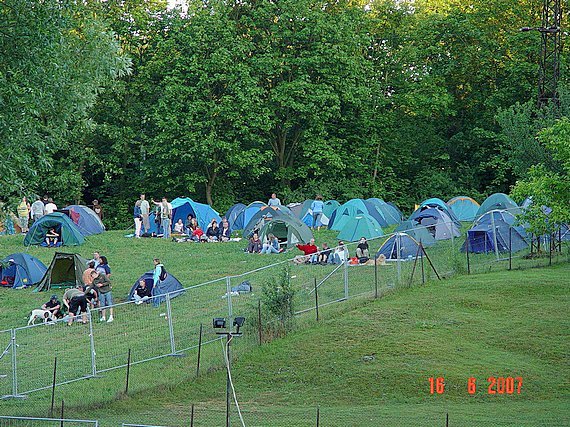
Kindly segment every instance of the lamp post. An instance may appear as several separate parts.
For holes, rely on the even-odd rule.
[[[213,318],[213,329],[224,329],[221,331],[216,331],[216,335],[224,335],[226,338],[225,359],[227,371],[226,380],[226,427],[230,427],[230,398],[232,383],[231,385],[230,362],[230,344],[233,337],[242,335],[240,329],[243,325],[245,321],[245,317],[234,317],[233,324],[236,328],[235,332],[226,329],[226,318]]]

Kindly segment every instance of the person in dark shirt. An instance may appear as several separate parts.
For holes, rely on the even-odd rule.
[[[141,279],[138,285],[133,294],[133,299],[135,302],[135,304],[139,305],[149,300],[152,296],[151,289],[146,285],[146,281],[143,279]]]
[[[356,255],[359,259],[362,258],[369,258],[369,246],[367,241],[365,237],[361,237],[361,238],[357,247],[356,251]]]
[[[58,299],[57,295],[52,295],[49,301],[42,305],[41,309],[49,311],[58,319],[63,317],[63,314],[61,310],[61,304]]]
[[[322,243],[322,248],[317,258],[317,263],[319,263],[323,265],[325,265],[328,263],[329,257],[332,251],[329,247],[327,243]]]

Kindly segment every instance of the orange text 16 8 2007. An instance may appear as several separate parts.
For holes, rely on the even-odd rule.
[[[489,376],[483,384],[481,384],[476,377],[469,377],[467,380],[467,392],[471,395],[475,395],[480,387],[484,388],[484,393],[491,395],[506,395],[521,394],[523,380],[521,376],[513,377],[499,377]],[[430,394],[444,394],[446,383],[444,377],[429,377],[429,386]]]

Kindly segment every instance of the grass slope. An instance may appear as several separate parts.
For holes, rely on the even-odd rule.
[[[568,314],[569,302],[567,284],[570,267],[565,265],[549,269],[494,273],[436,282],[423,287],[404,289],[350,310],[348,304],[328,308],[328,320],[252,351],[235,362],[233,374],[242,407],[248,411],[249,425],[309,425],[306,417],[314,417],[314,406],[322,405],[323,418],[329,417],[326,425],[381,425],[381,421],[407,420],[404,425],[442,425],[442,414],[448,411],[454,425],[568,425],[568,380],[570,372],[568,365]],[[99,410],[78,414],[112,422],[123,420],[181,425],[188,422],[190,404],[200,402],[200,411],[210,410],[210,415],[224,407],[224,372],[220,370],[196,380],[191,380],[191,372],[181,370],[177,386],[140,392]],[[520,395],[488,395],[487,378],[491,376],[522,376],[523,384]],[[428,377],[445,377],[446,389],[443,395],[430,395]],[[468,377],[477,377],[478,389],[473,397],[466,392]],[[223,414],[219,412],[216,419],[222,424]],[[275,414],[265,412],[272,408]]]

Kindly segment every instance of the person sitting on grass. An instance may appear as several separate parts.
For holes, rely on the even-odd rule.
[[[60,235],[56,232],[55,228],[50,228],[48,232],[46,233],[45,237],[45,241],[48,247],[56,247],[59,240]]]
[[[173,231],[174,233],[179,234],[184,234],[184,230],[185,228],[182,219],[178,219],[178,221],[174,224]]]
[[[361,259],[362,258],[369,258],[369,246],[367,241],[365,237],[361,237],[361,238],[358,245],[356,250],[356,254],[357,258]]]
[[[206,236],[208,241],[210,242],[214,242],[218,241],[219,228],[215,219],[213,219],[208,227],[206,231]]]
[[[249,243],[247,248],[247,252],[250,253],[260,253],[262,248],[262,243],[257,233],[254,233],[252,237],[249,239]]]
[[[143,303],[143,302],[147,302],[151,297],[152,296],[151,289],[146,285],[146,281],[143,279],[141,279],[135,290],[133,294],[133,301],[134,299],[136,305],[139,305]]]
[[[192,230],[191,240],[197,242],[199,242],[205,239],[204,233],[202,229],[197,225],[193,231]]]
[[[57,295],[52,295],[49,301],[44,304],[40,307],[44,310],[50,311],[54,316],[55,317],[59,319],[63,317],[63,314],[61,308],[61,304],[58,300],[58,299]]]
[[[263,243],[263,246],[261,252],[262,254],[279,253],[280,251],[279,245],[279,241],[273,234],[269,234],[267,238],[267,242]]]
[[[338,245],[335,249],[333,254],[329,257],[329,262],[333,263],[334,264],[341,264],[345,262],[349,257],[348,249],[345,246],[343,241],[338,241]]]
[[[316,261],[315,253],[318,252],[318,248],[315,244],[315,239],[311,237],[309,244],[304,245],[298,244],[296,245],[298,249],[302,251],[305,254],[294,257],[293,263],[300,264],[312,262],[313,256]]]
[[[184,225],[185,225],[185,231],[188,236],[191,236],[192,232],[195,228],[195,225],[197,225],[197,222],[195,222],[195,218],[190,214],[189,214]]]
[[[218,240],[222,242],[228,242],[231,238],[231,230],[230,230],[228,221],[224,218],[222,221],[222,225],[219,229],[218,236]]]
[[[324,265],[328,263],[329,256],[331,255],[332,249],[330,248],[329,247],[327,243],[323,243],[321,251],[318,255],[317,258],[317,263]]]

